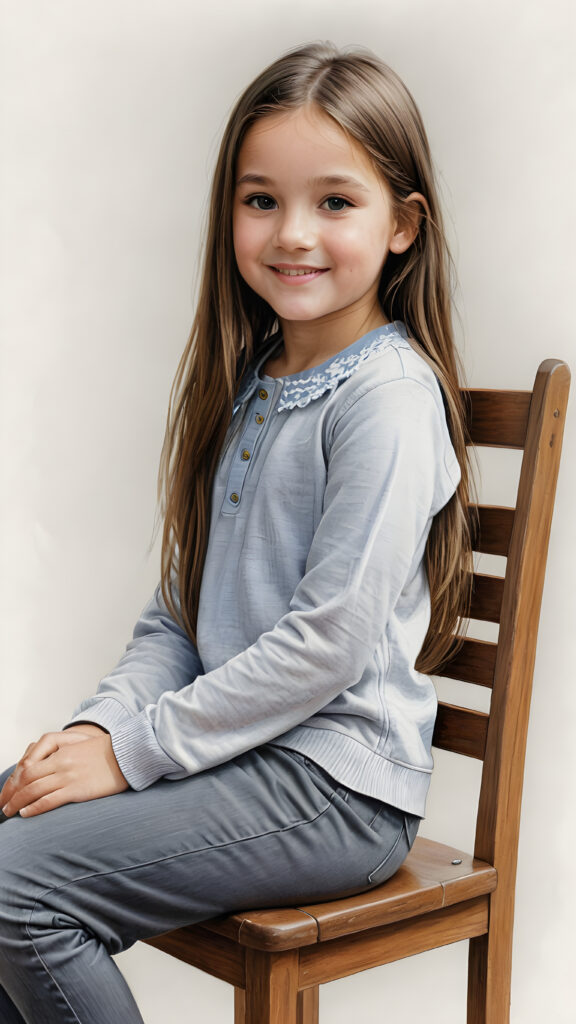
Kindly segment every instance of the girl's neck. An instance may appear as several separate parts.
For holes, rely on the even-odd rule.
[[[344,315],[338,314],[310,322],[279,321],[284,346],[266,364],[264,368],[265,374],[272,377],[278,377],[301,373],[320,365],[352,344],[362,336],[389,322],[379,305],[369,310],[346,311]]]

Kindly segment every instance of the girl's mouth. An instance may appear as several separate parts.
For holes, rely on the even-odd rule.
[[[283,278],[288,282],[295,282],[304,283],[317,277],[326,272],[327,268],[281,265],[270,265],[270,268],[274,273]]]

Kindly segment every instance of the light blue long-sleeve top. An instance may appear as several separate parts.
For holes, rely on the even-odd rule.
[[[92,721],[109,730],[118,763],[132,789],[143,789],[162,777],[178,781],[267,742],[297,750],[322,766],[343,785],[423,816],[432,765],[430,749],[437,702],[431,679],[413,668],[429,623],[430,605],[423,556],[432,518],[453,494],[461,474],[447,428],[441,391],[432,370],[410,345],[403,325],[395,322],[371,332],[323,364],[301,374],[274,379],[260,373],[269,352],[245,375],[213,487],[211,528],[202,584],[196,647],[168,612],[158,589],[136,624],[134,635],[117,667],[101,681],[97,694],[82,703],[72,721]]]

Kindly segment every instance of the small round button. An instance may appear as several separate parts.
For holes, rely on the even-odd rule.
[[[260,399],[264,401],[267,400],[268,396],[268,392],[264,389],[260,389],[258,393]]]
[[[264,421],[264,417],[260,414],[256,414],[255,419],[257,424],[261,425]]]
[[[235,492],[234,492],[230,494],[230,501],[235,504],[236,504],[240,501],[239,495]]]
[[[250,458],[250,453],[247,449],[243,449],[241,457],[243,461],[248,461]]]

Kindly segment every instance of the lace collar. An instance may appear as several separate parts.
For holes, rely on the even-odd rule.
[[[277,407],[277,412],[304,407],[314,400],[319,398],[327,391],[335,389],[340,382],[350,377],[366,362],[377,355],[396,337],[407,338],[406,328],[400,320],[371,331],[324,363],[300,374],[286,376],[276,380],[283,384]],[[249,368],[242,382],[235,403],[236,409],[249,398],[259,383],[268,382],[274,379],[258,373],[270,355],[270,349],[260,357],[257,364]]]

